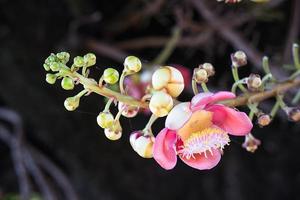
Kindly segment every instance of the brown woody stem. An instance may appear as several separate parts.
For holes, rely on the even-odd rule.
[[[293,88],[300,86],[300,80],[288,80],[278,84],[270,90],[266,91],[251,93],[247,93],[239,96],[233,99],[217,102],[223,104],[230,107],[236,107],[246,105],[250,103],[258,103],[265,100],[270,98],[275,97],[279,94],[282,94],[287,91]],[[83,76],[76,72],[72,72],[67,69],[64,73],[68,76],[79,81],[84,87],[87,90],[109,98],[113,98],[124,103],[129,105],[136,106],[144,108],[149,108],[148,102],[136,99],[130,96],[114,91],[103,86],[99,86],[97,82],[93,79],[87,78]]]

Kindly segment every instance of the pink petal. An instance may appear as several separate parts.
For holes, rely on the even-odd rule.
[[[153,156],[157,163],[162,167],[167,170],[171,169],[175,167],[177,161],[177,157],[175,147],[175,145],[177,138],[176,132],[168,129],[164,128],[156,137],[154,144],[153,151]]]
[[[165,122],[165,126],[170,129],[173,130],[177,130],[181,128],[190,118],[192,114],[192,112],[190,109],[190,103],[188,102],[184,102],[186,103],[181,103],[175,106],[168,115]]]
[[[221,158],[221,154],[219,150],[215,149],[212,149],[212,154],[209,152],[207,152],[207,157],[205,157],[204,153],[200,154],[194,154],[194,156],[195,158],[192,157],[188,159],[186,157],[180,156],[181,160],[188,165],[196,169],[203,170],[207,170],[212,168],[216,166],[219,162]]]
[[[193,111],[197,110],[202,109],[207,105],[212,104],[216,102],[228,99],[231,99],[236,97],[234,93],[229,92],[225,91],[221,91],[214,94],[212,93],[200,93],[193,97],[192,101],[190,102],[192,103],[191,107]]]
[[[252,129],[253,125],[251,121],[247,115],[243,112],[236,111],[235,109],[230,108],[223,105],[213,105],[208,107],[207,106],[206,110],[213,112],[213,123],[228,132],[229,134],[239,136],[243,136],[249,133]]]

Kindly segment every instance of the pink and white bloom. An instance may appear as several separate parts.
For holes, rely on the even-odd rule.
[[[183,162],[192,167],[201,170],[211,169],[217,165],[221,158],[221,154],[224,146],[229,144],[230,140],[228,134],[238,136],[244,136],[250,132],[253,126],[251,121],[245,113],[217,103],[218,101],[235,98],[235,94],[230,92],[222,91],[217,93],[201,93],[193,97],[191,102],[180,103],[173,108],[167,117],[165,124],[166,127],[156,136],[153,152],[154,159],[165,169],[169,170],[175,167],[177,160],[177,154]]]

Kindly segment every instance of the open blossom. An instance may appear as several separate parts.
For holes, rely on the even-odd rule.
[[[239,136],[243,136],[250,132],[253,126],[251,121],[245,113],[236,110],[217,103],[216,102],[223,100],[235,98],[234,94],[230,92],[223,92],[214,93],[201,93],[195,96],[191,102],[180,103],[171,110],[166,120],[165,127],[157,136],[155,140],[153,154],[155,160],[164,168],[168,170],[175,167],[177,160],[177,154],[183,162],[192,167],[201,170],[210,169],[217,165],[221,158],[221,153],[224,146],[229,144],[230,140],[228,134]]]

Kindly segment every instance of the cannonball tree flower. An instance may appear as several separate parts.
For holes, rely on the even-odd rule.
[[[253,126],[251,121],[245,113],[217,103],[218,101],[235,98],[234,93],[222,91],[217,93],[201,93],[193,97],[191,102],[180,103],[173,108],[167,117],[165,124],[166,127],[156,136],[154,145],[153,156],[160,166],[168,170],[174,168],[176,164],[178,155],[184,163],[194,168],[201,170],[211,169],[217,165],[221,158],[221,153],[225,145],[228,145],[230,141],[228,134],[239,136],[243,136],[250,132]]]

